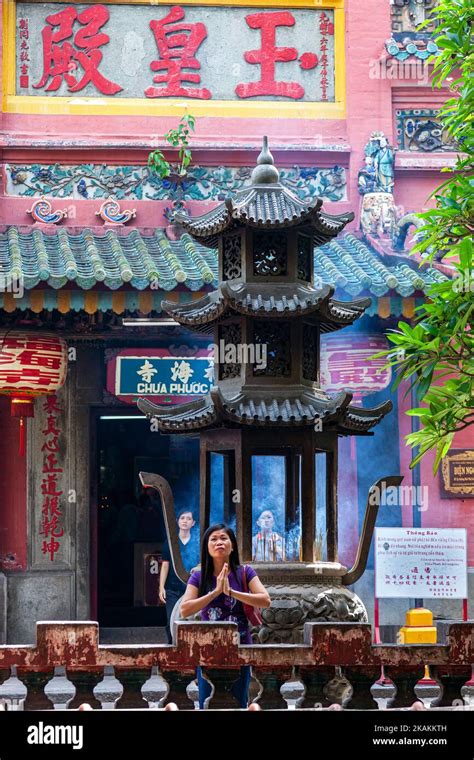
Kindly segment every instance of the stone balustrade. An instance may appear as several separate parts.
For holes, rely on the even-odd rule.
[[[306,623],[304,644],[239,646],[236,624],[230,623],[181,622],[177,624],[176,645],[99,645],[99,623],[89,621],[37,622],[37,646],[0,646],[0,701],[6,709],[40,710],[74,708],[86,702],[96,709],[157,709],[173,701],[181,709],[194,709],[197,705],[197,688],[194,680],[196,666],[201,665],[213,688],[209,709],[232,709],[238,706],[230,692],[241,665],[252,665],[250,699],[265,709],[324,709],[336,704],[348,709],[406,708],[418,698],[434,707],[464,706],[470,701],[472,667],[474,663],[474,623],[451,624],[446,645],[373,645],[370,625],[362,623]],[[430,681],[423,680],[426,664],[430,667]]]

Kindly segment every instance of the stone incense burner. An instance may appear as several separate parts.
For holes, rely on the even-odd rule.
[[[265,137],[263,148],[251,177],[251,184],[204,215],[194,218],[182,216],[178,222],[199,243],[219,249],[219,284],[217,290],[187,304],[163,303],[163,310],[181,325],[212,336],[214,344],[221,347],[215,367],[215,384],[209,395],[186,404],[160,406],[141,398],[137,405],[148,418],[155,418],[161,433],[200,436],[200,527],[202,532],[209,526],[212,492],[211,457],[221,457],[224,476],[223,519],[235,524],[241,562],[252,563],[272,598],[272,606],[263,612],[264,624],[253,636],[261,642],[301,642],[305,621],[367,621],[366,611],[360,599],[347,587],[364,573],[378,508],[385,488],[401,483],[400,476],[388,476],[372,486],[354,565],[350,570],[338,562],[337,480],[339,436],[367,435],[391,409],[391,401],[369,410],[352,404],[352,394],[344,391],[331,396],[320,387],[320,335],[339,330],[359,320],[370,304],[369,297],[347,302],[336,300],[332,286],[315,286],[314,248],[335,238],[353,218],[353,214],[330,215],[324,212],[319,197],[303,202],[281,183]],[[254,504],[253,480],[261,457],[280,457],[285,474],[280,506],[284,514],[285,535],[297,525],[299,546],[298,559],[281,554],[277,562],[270,556],[259,562],[251,548],[255,513],[267,505]],[[153,473],[140,473],[142,484],[160,491],[175,569],[184,582],[188,575],[179,556],[173,496],[167,480]],[[324,494],[326,559],[314,561],[314,545],[317,532],[317,494]],[[236,346],[265,348],[265,366],[251,361],[227,360]]]

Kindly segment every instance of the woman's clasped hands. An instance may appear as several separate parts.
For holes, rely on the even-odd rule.
[[[230,596],[229,571],[229,567],[228,563],[224,563],[221,571],[216,579],[216,592],[219,594],[223,593]]]

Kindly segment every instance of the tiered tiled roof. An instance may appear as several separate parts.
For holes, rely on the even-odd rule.
[[[216,284],[217,265],[216,252],[193,241],[186,234],[178,241],[169,241],[163,231],[129,229],[115,230],[92,230],[88,228],[54,228],[51,232],[37,228],[21,228],[12,226],[0,234],[0,276],[22,279],[26,290],[46,283],[56,289],[62,288],[72,282],[85,289],[91,289],[101,282],[113,291],[128,283],[138,290],[144,290],[154,283],[154,289],[171,290],[183,282],[191,290],[200,290],[203,286]]]
[[[269,283],[259,284],[227,281],[222,283],[217,290],[204,296],[200,299],[188,304],[163,301],[162,308],[181,325],[188,326],[203,332],[210,330],[216,322],[236,314],[259,317],[278,318],[284,315],[289,318],[297,318],[303,316],[310,320],[312,316],[317,317],[323,332],[329,332],[351,324],[362,315],[370,305],[371,299],[365,298],[349,302],[343,302],[333,299],[334,288],[327,284],[317,291],[301,283],[293,284],[284,283],[276,284]]]
[[[316,244],[323,244],[340,233],[355,215],[351,212],[334,216],[320,211],[322,203],[321,199],[301,200],[288,189],[279,183],[264,185],[253,185],[238,192],[219,206],[203,215],[191,218],[185,215],[176,216],[184,229],[196,239],[211,247],[215,247],[217,235],[237,224],[268,229],[292,226],[306,221],[313,229]]]
[[[147,289],[170,291],[181,285],[192,292],[207,286],[217,287],[217,252],[196,242],[186,233],[177,241],[169,241],[162,231],[127,229],[115,230],[63,228],[54,228],[51,232],[39,228],[10,226],[0,233],[0,279],[21,279],[26,290],[43,286],[56,289],[67,288],[71,283],[89,291],[101,283],[111,290],[117,290],[128,283],[139,291]],[[341,293],[356,296],[362,293],[379,297],[392,294],[407,297],[418,291],[425,292],[431,284],[445,280],[445,276],[435,268],[425,265],[421,268],[408,256],[383,257],[364,240],[351,233],[347,233],[314,250],[316,282],[320,285],[332,285]],[[0,293],[0,308],[4,297]]]
[[[314,426],[319,419],[324,425],[324,430],[335,430],[342,434],[367,434],[391,409],[393,404],[389,401],[371,409],[349,405],[353,395],[345,391],[331,397],[322,390],[312,390],[308,388],[296,388],[282,395],[272,389],[258,394],[254,391],[238,392],[234,395],[224,395],[221,389],[213,388],[208,396],[189,403],[170,406],[158,405],[146,399],[140,399],[137,403],[141,411],[148,417],[156,420],[159,430],[164,433],[200,431],[218,426],[247,425],[276,426]]]

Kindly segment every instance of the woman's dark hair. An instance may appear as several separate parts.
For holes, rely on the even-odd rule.
[[[211,526],[204,532],[201,544],[201,577],[199,589],[199,597],[203,596],[211,590],[214,567],[212,558],[209,553],[208,548],[208,543],[210,535],[216,531],[225,531],[231,540],[232,546],[232,551],[229,558],[230,571],[237,575],[237,571],[240,564],[237,542],[234,531],[222,522]]]

